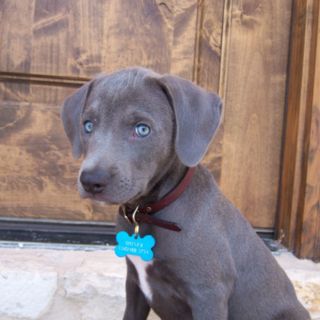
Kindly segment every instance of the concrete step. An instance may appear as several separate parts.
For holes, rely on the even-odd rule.
[[[125,304],[125,280],[126,268],[124,259],[115,257],[112,247],[98,246],[90,246],[14,243],[1,242],[0,247],[0,320],[89,320],[118,320],[122,318]],[[320,319],[320,265],[306,260],[299,260],[287,252],[283,252],[276,257],[278,261],[284,268],[296,287],[299,297],[303,303],[312,313],[313,319]],[[159,319],[156,315],[150,313],[149,320]]]

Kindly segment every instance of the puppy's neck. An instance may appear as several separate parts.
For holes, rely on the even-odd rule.
[[[129,205],[135,207],[139,205],[141,207],[145,206],[145,205],[159,201],[177,187],[187,172],[188,168],[182,164],[178,159],[174,159],[174,161],[166,167],[162,169],[161,168],[162,174],[158,172],[156,176],[161,178],[151,180],[148,187],[148,192],[140,198],[135,200],[135,202]]]

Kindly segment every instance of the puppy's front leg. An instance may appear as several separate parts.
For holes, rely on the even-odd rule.
[[[194,320],[228,320],[228,306],[229,294],[226,289],[223,285],[218,285],[214,288],[203,288],[199,287],[197,291],[193,295],[191,302],[192,312],[192,316]]]
[[[134,267],[131,262],[127,260],[127,267],[126,290],[126,307],[124,316],[122,320],[146,320],[150,311],[150,308],[144,295],[138,286],[136,276],[137,276],[136,271]]]

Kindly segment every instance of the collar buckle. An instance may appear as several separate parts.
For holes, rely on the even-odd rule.
[[[120,208],[119,213],[126,219],[128,223],[135,225],[135,235],[137,236],[139,232],[139,223],[144,223],[151,224],[170,230],[181,232],[181,228],[177,224],[152,217],[151,215],[159,211],[168,206],[173,202],[179,198],[182,193],[186,190],[192,179],[193,175],[195,171],[195,167],[191,168],[188,168],[187,172],[177,187],[168,194],[161,200],[157,202],[148,205],[144,207],[140,208],[139,205],[131,212],[127,212],[127,208],[125,205],[121,205]]]

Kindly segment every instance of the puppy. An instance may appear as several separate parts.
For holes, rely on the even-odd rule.
[[[144,68],[130,68],[108,75],[98,77],[83,86],[65,101],[62,111],[62,120],[75,157],[84,156],[79,174],[78,185],[80,195],[111,204],[121,204],[118,220],[118,229],[133,234],[135,225],[140,238],[150,235],[156,240],[151,261],[145,261],[134,255],[127,255],[126,306],[124,320],[146,320],[151,307],[163,320],[177,319],[216,320],[230,319],[243,320],[310,320],[308,313],[298,301],[292,285],[269,251],[239,211],[226,199],[217,186],[211,174],[200,163],[219,125],[222,109],[220,98],[213,93],[209,93],[189,81],[170,75],[160,75]]]

